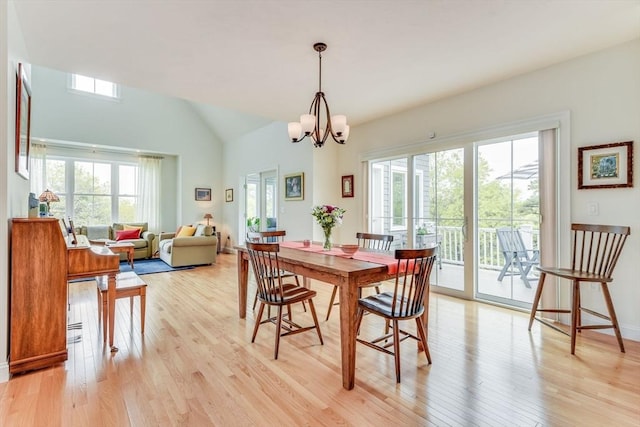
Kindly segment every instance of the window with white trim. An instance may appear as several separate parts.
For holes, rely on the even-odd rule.
[[[117,84],[107,81],[85,76],[78,74],[71,74],[71,80],[70,85],[71,89],[82,92],[103,96],[116,99],[119,97],[119,89]]]

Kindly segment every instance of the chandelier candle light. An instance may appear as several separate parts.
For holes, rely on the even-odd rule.
[[[300,122],[290,122],[288,125],[288,131],[291,142],[296,143],[308,136],[314,141],[314,146],[319,148],[323,146],[328,136],[331,135],[332,139],[339,144],[343,144],[347,141],[349,134],[349,128],[345,114],[330,116],[330,110],[321,87],[322,81],[322,52],[326,50],[327,46],[325,43],[314,43],[313,49],[318,52],[319,62],[319,84],[318,89],[312,102],[308,114],[304,114],[300,116]],[[326,123],[323,130],[321,126],[321,115],[324,112]]]
[[[331,234],[333,227],[342,223],[343,214],[347,211],[346,210],[333,205],[319,205],[312,208],[312,215],[323,229],[324,237],[323,250],[330,250],[332,247],[331,238]]]

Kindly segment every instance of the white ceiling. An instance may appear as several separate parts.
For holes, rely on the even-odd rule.
[[[307,110],[318,85],[318,58],[311,45],[319,40],[329,44],[323,56],[323,87],[333,114],[346,114],[351,125],[469,90],[640,37],[640,0],[227,0],[13,0],[32,64],[93,76],[130,86],[280,121],[294,121]]]

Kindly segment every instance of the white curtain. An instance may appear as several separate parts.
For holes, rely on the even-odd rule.
[[[30,148],[30,162],[29,166],[30,170],[30,191],[35,194],[37,199],[47,188],[46,170],[45,166],[46,162],[46,146],[41,144],[32,144]]]
[[[557,191],[557,156],[558,146],[556,129],[547,129],[539,132],[539,173],[540,207],[542,218],[540,229],[540,265],[545,266],[557,266],[557,261],[558,212],[557,207],[558,200]],[[557,282],[557,277],[547,276],[545,282],[546,286],[542,296],[542,303],[539,307],[556,307],[557,299],[556,286],[551,285]]]
[[[143,222],[147,222],[150,231],[158,232],[160,225],[160,206],[159,201],[160,195],[161,157],[143,156],[139,158],[138,171],[138,189],[137,187],[138,200],[136,214],[137,221]]]

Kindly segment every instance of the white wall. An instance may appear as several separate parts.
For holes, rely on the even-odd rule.
[[[640,154],[640,39],[622,45],[483,88],[359,126],[352,130],[348,144],[342,148],[338,168],[344,174],[355,173],[356,195],[354,200],[343,199],[343,207],[360,212],[362,202],[362,177],[360,159],[364,153],[423,142],[425,146],[458,135],[568,110],[570,111],[570,148],[563,150],[571,156],[560,160],[567,167],[560,174],[570,180],[570,200],[566,204],[570,210],[568,214],[570,222],[600,223],[631,226],[632,232],[616,270],[611,291],[624,337],[640,341],[640,291],[635,263],[640,252],[640,184],[638,160],[634,165],[635,187],[626,189],[577,190],[577,147],[631,140],[635,141],[636,159]],[[606,312],[600,291],[584,287],[583,304]],[[351,234],[366,225],[362,223],[353,223],[349,215],[342,232]],[[599,216],[588,216],[586,204],[592,200],[599,204]],[[427,137],[430,131],[437,132],[437,138],[431,142]]]
[[[28,63],[28,54],[14,8],[13,1],[0,2],[0,99],[5,102],[3,113],[0,117],[0,127],[3,131],[0,135],[0,163],[4,164],[4,173],[0,173],[0,200],[7,203],[0,210],[0,244],[4,249],[0,260],[0,383],[9,379],[7,359],[8,355],[8,300],[9,278],[9,237],[8,222],[11,217],[27,216],[28,212],[27,202],[29,191],[29,182],[15,173],[15,117],[16,71],[18,62]]]
[[[232,141],[225,141],[224,150],[224,187],[234,189],[234,202],[225,204],[223,223],[225,224],[223,240],[230,236],[229,245],[237,244],[239,237],[239,222],[244,221],[241,198],[244,194],[240,185],[242,178],[249,174],[269,170],[279,170],[278,221],[278,228],[287,230],[287,239],[301,239],[308,238],[313,234],[312,225],[311,208],[314,197],[314,172],[312,158],[312,145],[307,142],[292,144],[289,140],[285,123],[272,123]],[[302,171],[305,175],[304,201],[284,201],[283,176]]]
[[[205,213],[213,213],[214,218],[221,216],[223,199],[222,178],[221,144],[184,100],[121,86],[121,98],[115,102],[101,97],[81,94],[67,90],[68,73],[33,65],[33,137],[139,150],[143,152],[174,154],[177,160],[167,157],[163,164],[163,188],[161,230],[175,230],[177,225],[202,221]],[[212,188],[213,196],[211,202],[195,202],[194,193],[196,187]]]

